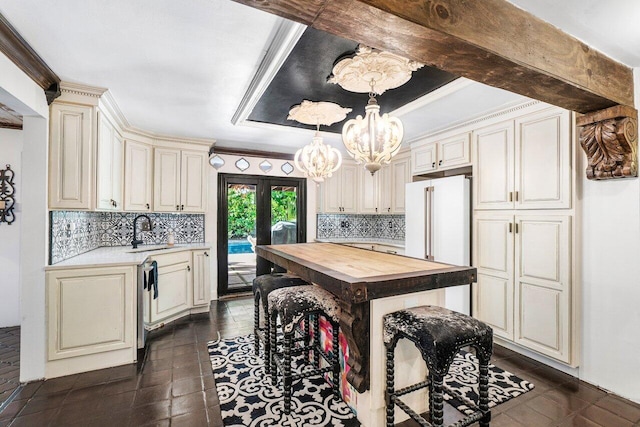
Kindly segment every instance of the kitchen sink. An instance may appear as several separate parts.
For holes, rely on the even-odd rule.
[[[165,245],[149,245],[147,246],[142,246],[135,249],[132,249],[125,252],[128,253],[134,253],[145,252],[162,250],[167,249],[176,248],[180,246],[176,245],[171,246]]]

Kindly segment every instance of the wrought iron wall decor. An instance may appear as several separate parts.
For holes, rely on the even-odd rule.
[[[5,170],[0,170],[0,223],[5,222],[8,224],[12,224],[15,220],[14,210],[15,200],[15,189],[14,178],[15,174],[8,163]]]

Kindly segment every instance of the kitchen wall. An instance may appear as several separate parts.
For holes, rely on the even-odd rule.
[[[579,157],[579,197],[581,201],[582,223],[579,230],[582,240],[581,272],[582,296],[582,344],[580,378],[640,403],[640,370],[638,366],[640,355],[640,184],[639,178],[618,180],[590,181],[585,178],[586,156]],[[640,66],[634,69],[635,85],[635,101],[636,109],[640,104]]]
[[[334,238],[365,239],[377,239],[396,240],[403,243],[405,238],[405,215],[367,215],[345,214],[317,214],[317,238],[321,239]]]
[[[109,246],[129,246],[133,238],[133,221],[138,213],[59,211],[51,211],[50,227],[51,227],[50,263],[53,264],[100,247]],[[176,244],[196,243],[204,242],[204,214],[147,213],[153,224],[153,229],[149,231],[138,231],[138,238],[143,240],[145,244],[166,244],[169,232],[173,232]],[[140,230],[143,220],[138,220],[138,230]]]
[[[16,220],[11,224],[0,223],[0,295],[0,327],[16,326],[20,324],[20,229],[22,225],[20,209],[18,205],[14,211]],[[11,164],[11,168],[15,173],[15,200],[17,204],[21,203],[22,193],[21,155],[23,134],[21,130],[0,129],[0,169],[5,169],[7,164]]]

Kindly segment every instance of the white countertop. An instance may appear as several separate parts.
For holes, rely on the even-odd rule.
[[[142,264],[149,256],[183,251],[187,250],[210,249],[211,243],[193,243],[191,244],[182,244],[176,245],[171,248],[156,250],[152,250],[130,253],[133,249],[129,246],[107,247],[101,247],[49,266],[45,266],[45,271],[73,268],[83,268],[109,266],[136,265]],[[157,248],[161,245],[147,245],[149,249]],[[143,249],[146,245],[142,245],[137,249]]]
[[[378,244],[396,247],[401,248],[405,247],[404,241],[398,240],[378,238],[331,238],[315,239],[316,242],[330,243],[347,244]]]

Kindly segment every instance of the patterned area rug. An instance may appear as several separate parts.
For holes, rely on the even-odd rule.
[[[209,351],[224,425],[228,427],[252,426],[343,426],[348,427],[360,425],[350,408],[343,401],[337,402],[333,397],[329,384],[321,376],[308,378],[294,382],[291,414],[287,416],[282,413],[282,395],[281,384],[273,385],[270,378],[265,375],[263,358],[255,356],[252,334],[209,343]],[[462,352],[454,361],[445,382],[448,386],[458,390],[460,394],[474,401],[477,397],[477,360],[473,354]],[[534,385],[490,364],[490,408],[533,389]],[[470,410],[462,400],[445,394],[445,398],[462,413],[466,413]],[[311,369],[308,365],[297,364],[303,368]]]

